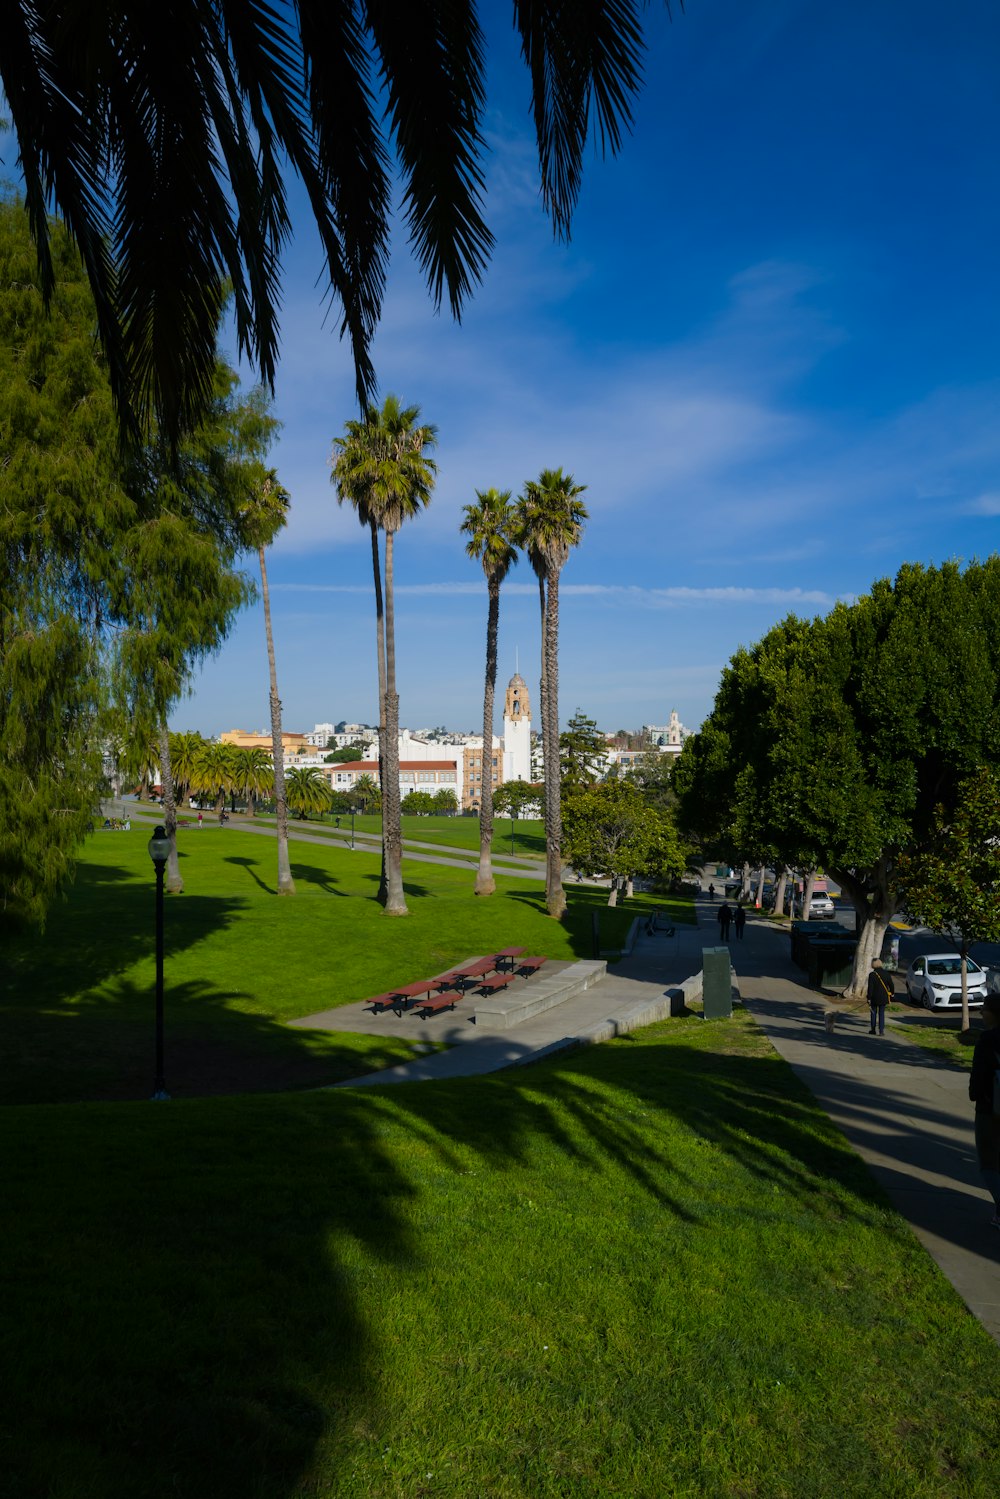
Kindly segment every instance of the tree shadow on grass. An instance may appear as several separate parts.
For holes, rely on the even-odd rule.
[[[328,869],[296,861],[291,862],[290,868],[294,880],[310,884],[330,895],[345,896],[349,893],[337,888],[338,882]]]
[[[503,1177],[534,1165],[540,1147],[553,1149],[592,1178],[595,1197],[614,1203],[625,1172],[661,1213],[695,1226],[707,1211],[691,1139],[730,1158],[759,1185],[760,1214],[772,1213],[776,1188],[807,1207],[876,1223],[884,1215],[881,1193],[779,1060],[636,1038],[489,1077],[445,1083],[264,1097],[0,1113],[19,1141],[7,1176],[6,1303],[21,1313],[0,1340],[8,1361],[5,1472],[13,1492],[42,1495],[66,1491],[215,1499],[280,1498],[338,1492],[338,1474],[370,1454],[396,1398],[401,1349],[382,1344],[365,1289],[374,1279],[404,1295],[410,1278],[422,1274],[425,1239],[410,1226],[428,1179],[414,1163],[429,1152],[449,1178],[432,1222],[476,1163]],[[252,1030],[266,1022],[224,1010],[226,996],[191,993],[174,1005],[218,1005],[220,1026]],[[168,1045],[168,1081],[183,1059],[173,1042]]]
[[[245,857],[235,856],[225,856],[222,862],[244,868],[251,878],[264,893],[271,894],[275,893],[275,886],[264,881],[257,872],[257,861]]]

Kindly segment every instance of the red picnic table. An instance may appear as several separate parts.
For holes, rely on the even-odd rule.
[[[503,972],[506,966],[512,972],[516,965],[514,960],[522,956],[527,950],[523,947],[509,947],[495,954],[495,966],[498,972]]]

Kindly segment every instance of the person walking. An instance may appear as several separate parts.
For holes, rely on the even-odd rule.
[[[885,1013],[887,1005],[891,1002],[894,996],[892,981],[887,977],[880,959],[876,958],[873,962],[867,985],[867,997],[871,1016],[870,1034],[876,1035],[876,1028],[879,1035],[885,1035]]]
[[[717,914],[717,918],[720,929],[720,937],[722,942],[728,942],[729,938],[730,926],[732,918],[732,912],[727,902],[724,901]]]
[[[746,923],[746,911],[741,901],[736,907],[734,917],[734,926],[735,936],[737,940],[742,940]]]
[[[708,888],[708,896],[710,901],[714,902],[715,896],[715,888],[714,883],[710,882]]]
[[[987,994],[982,1007],[983,1021],[986,1028],[976,1041],[969,1084],[969,1095],[975,1106],[975,1144],[980,1172],[995,1205],[991,1225],[1000,1230],[1000,1114],[997,1109],[1000,1093],[998,1074],[1000,1067],[1000,994]]]

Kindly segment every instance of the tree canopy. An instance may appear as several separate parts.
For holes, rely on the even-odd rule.
[[[739,650],[725,670],[710,718],[682,753],[675,777],[682,825],[727,843],[739,859],[776,858],[781,864],[825,867],[845,890],[862,918],[853,989],[871,961],[898,903],[897,860],[926,846],[942,809],[950,817],[962,782],[980,764],[998,764],[1000,753],[1000,558],[962,568],[952,563],[937,568],[906,564],[893,580],[880,580],[857,603],[837,605],[826,618],[806,622],[790,617],[749,650]]]
[[[52,223],[49,242],[59,265],[59,281],[49,311],[45,310],[23,208],[11,199],[0,204],[0,429],[5,437],[0,473],[0,909],[37,921],[71,867],[74,849],[89,824],[100,790],[102,742],[115,737],[112,699],[120,706],[119,723],[146,754],[193,661],[220,642],[248,590],[236,567],[241,544],[240,503],[256,464],[255,452],[273,426],[262,400],[240,401],[233,373],[216,364],[214,398],[203,425],[171,451],[155,439],[123,458],[104,359],[94,339],[94,310],[87,281],[67,233]]]

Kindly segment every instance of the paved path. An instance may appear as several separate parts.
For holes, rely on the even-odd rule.
[[[415,852],[413,842],[404,839],[404,860],[463,868],[474,872],[478,866],[478,852],[442,846],[437,854]],[[544,865],[519,856],[511,863],[510,856],[498,851],[494,856],[494,874],[544,882],[545,872]],[[316,844],[350,847],[350,831],[330,829],[322,833],[303,831],[307,825],[293,823],[289,824],[289,841]],[[277,835],[273,825],[262,824],[238,815],[230,817],[228,827],[273,838]],[[127,813],[133,822],[154,825],[162,821],[162,812],[146,804],[138,807],[126,802]],[[360,833],[357,837],[357,852],[378,854],[381,844],[376,834],[373,841],[362,844]],[[205,819],[205,829],[217,828],[217,821],[213,813]],[[185,813],[184,818],[190,826],[184,831],[198,832],[197,827],[192,827],[189,815]],[[417,848],[430,849],[438,845],[418,844]]]
[[[787,931],[767,922],[750,919],[743,942],[730,943],[742,996],[758,1023],[859,1154],[932,1257],[991,1335],[1000,1342],[1000,1233],[988,1224],[993,1209],[979,1175],[974,1154],[967,1071],[904,1040],[901,1026],[890,1018],[885,1038],[869,1035],[867,1011],[860,1016],[839,1014],[832,1034],[826,1030],[827,1001],[808,987],[803,973],[791,964]],[[699,913],[704,931],[713,918],[711,908],[703,905]]]

